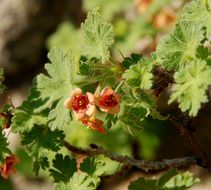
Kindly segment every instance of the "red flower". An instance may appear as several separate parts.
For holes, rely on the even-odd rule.
[[[135,6],[137,6],[138,11],[140,14],[144,14],[150,5],[154,0],[135,0]]]
[[[93,131],[97,131],[103,134],[106,134],[106,132],[104,128],[102,127],[103,125],[103,121],[100,120],[95,118],[96,117],[90,117],[92,118],[88,117],[83,117],[81,120],[81,122],[89,128],[93,130]]]
[[[100,95],[101,96],[96,97],[95,99],[96,103],[100,109],[101,111],[106,112],[111,114],[115,114],[119,112],[120,108],[119,104],[120,100],[120,96],[115,93],[110,87],[105,87],[102,91]]]
[[[161,11],[157,13],[154,18],[153,21],[154,26],[158,29],[160,29],[170,25],[175,21],[176,17],[175,11],[173,9],[169,8],[164,8],[160,10]]]
[[[75,114],[76,119],[80,119],[86,116],[90,117],[94,115],[96,112],[96,108],[94,104],[94,96],[93,94],[88,92],[84,95],[82,94],[82,90],[79,88],[75,88],[71,93],[70,97],[65,100],[64,105],[67,109],[72,109],[74,112],[74,116]]]
[[[14,155],[10,155],[12,156],[7,156],[5,160],[5,163],[0,167],[1,171],[1,176],[6,179],[10,176],[12,172],[15,173],[16,173],[16,171],[14,165],[18,163],[19,163],[19,159]]]

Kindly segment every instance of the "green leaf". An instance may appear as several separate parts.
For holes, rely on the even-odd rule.
[[[165,173],[158,179],[148,179],[140,178],[134,181],[130,184],[128,189],[131,190],[184,190],[190,187],[199,182],[199,180],[198,178],[194,178],[192,174],[190,172],[180,173],[178,174],[176,170],[172,169],[174,170],[170,170]]]
[[[187,62],[189,62],[195,58],[197,49],[200,44],[201,41],[205,38],[204,34],[204,30],[202,28],[200,24],[196,25],[191,25],[188,23],[182,22],[178,24],[177,24],[172,34],[165,36],[161,41],[158,46],[156,51],[157,59],[158,64],[169,70],[174,70],[184,66]]]
[[[138,54],[131,54],[131,57],[128,57],[124,58],[123,62],[122,63],[125,68],[129,69],[130,67],[131,66],[138,63],[143,57],[142,55]]]
[[[62,128],[64,124],[69,122],[72,117],[71,112],[70,114],[69,110],[65,109],[64,106],[64,102],[66,98],[62,98],[57,104],[54,109],[51,110],[48,116],[49,123],[49,127],[50,125],[51,129],[60,128],[58,129]]]
[[[1,116],[0,117],[0,127],[4,129],[5,128],[6,128],[10,127],[11,123],[11,118],[13,117],[12,112],[13,114],[13,107],[9,104],[4,104],[0,109]]]
[[[137,104],[138,105],[130,104],[126,103],[128,102],[122,102],[121,105],[120,111],[118,115],[118,119],[119,119],[115,125],[119,125],[125,129],[128,132],[133,135],[136,132],[142,130],[143,128],[142,122],[147,115],[147,110],[143,107]]]
[[[95,157],[88,157],[82,162],[80,166],[80,170],[87,173],[88,174],[92,176],[98,176],[109,175],[110,173],[110,167],[115,165],[112,165],[114,161],[113,161],[106,157],[102,155]]]
[[[82,56],[81,56],[80,60],[79,64],[80,62],[79,67],[79,71],[81,75],[91,75],[92,74],[90,64],[86,62],[88,61],[86,57]]]
[[[170,170],[165,173],[161,176],[157,182],[157,185],[160,187],[164,187],[165,184],[173,177],[179,173],[175,170],[177,169],[173,169],[171,170]]]
[[[20,107],[14,110],[14,115],[12,119],[12,123],[11,124],[13,132],[17,133],[21,133],[30,131],[36,123],[36,125],[46,125],[47,123],[48,111],[49,113],[48,109],[44,109],[41,111],[39,110],[41,106],[43,106],[46,102],[46,100],[43,100],[39,99],[39,97],[40,93],[36,90],[35,83],[32,88],[29,96],[26,101],[24,101]]]
[[[126,85],[122,87],[124,92],[123,95],[123,99],[127,101],[128,102],[132,105],[137,105],[146,109],[147,111],[147,116],[150,114],[153,118],[161,120],[163,120],[166,118],[162,116],[161,116],[157,110],[156,100],[154,96],[152,95],[150,91],[146,91],[142,90],[139,88],[132,88]]]
[[[83,32],[85,40],[85,45],[83,48],[83,54],[87,55],[91,57],[96,57],[102,60],[103,64],[104,63],[108,60],[110,56],[109,49],[113,43],[114,41],[114,37],[113,28],[111,24],[104,22],[101,20],[101,16],[99,13],[97,8],[96,8],[89,12],[84,24],[81,25]]]
[[[66,183],[61,182],[55,185],[55,190],[96,190],[98,185],[99,185],[100,179],[97,177],[89,176],[81,171],[79,174],[75,172],[73,176],[71,177],[69,182],[65,184]]]
[[[159,190],[157,187],[156,180],[146,180],[143,178],[139,178],[139,179],[131,183],[128,188],[130,190]]]
[[[37,157],[34,159],[33,168],[33,172],[34,172],[36,176],[38,176],[40,168],[43,168],[41,169],[46,170],[46,168],[49,168],[49,163],[48,158],[44,156],[39,156],[41,157]]]
[[[7,154],[11,154],[11,152],[8,147],[8,143],[6,138],[2,130],[2,128],[0,128],[0,162],[3,163],[5,159],[5,157]]]
[[[145,60],[147,59],[139,61],[137,64],[133,65],[131,65],[129,69],[124,72],[126,73],[123,73],[123,78],[125,78],[128,85],[132,87],[139,87],[142,89],[150,89],[152,86],[152,80],[153,76],[152,71],[153,66],[151,60]]]
[[[174,189],[180,190],[184,190],[191,187],[195,184],[200,182],[200,179],[198,178],[193,177],[193,174],[187,171],[187,172],[179,174],[178,174],[171,179],[171,180],[167,182],[169,183],[166,183],[165,187],[166,189],[164,190],[176,190]]]
[[[48,149],[54,151],[58,151],[63,144],[63,141],[65,136],[63,132],[63,131],[56,130],[52,131],[48,128],[46,127],[34,126],[32,130],[30,132],[22,134],[22,143],[23,145],[32,146],[38,145],[41,148]]]
[[[48,118],[50,121],[49,125],[52,129],[61,128],[66,123],[70,122],[71,116],[69,110],[64,108],[63,104],[65,100],[73,89],[74,88],[75,76],[77,72],[77,67],[76,60],[74,60],[73,55],[62,49],[58,48],[53,48],[48,55],[48,56],[52,64],[46,64],[45,67],[49,75],[40,74],[37,78],[37,87],[40,93],[40,98],[47,99],[47,101],[43,108],[47,107],[54,106],[51,110]]]
[[[63,157],[63,155],[61,154],[56,154],[55,159],[53,161],[53,165],[55,169],[50,169],[51,176],[53,176],[55,182],[63,181],[64,182],[69,182],[71,176],[72,177],[74,173],[75,172],[77,171],[76,163],[76,160],[74,159],[72,159],[68,156]]]
[[[197,58],[204,60],[208,58],[209,54],[209,52],[208,48],[201,45],[201,46],[198,47],[196,57],[197,55]]]
[[[187,4],[184,8],[181,15],[181,21],[183,21],[188,22],[192,24],[199,25],[199,24],[206,27],[207,29],[207,37],[211,35],[211,24],[210,26],[211,20],[211,1],[209,0],[194,0]]]
[[[5,87],[2,83],[4,79],[3,73],[3,69],[0,68],[0,94],[4,91]]]
[[[110,129],[113,125],[114,124],[117,122],[117,116],[116,115],[108,114],[107,113],[105,120],[105,125],[107,129]]]
[[[81,171],[83,171],[90,175],[94,175],[98,176],[102,175],[103,171],[102,172],[102,167],[106,164],[102,162],[101,162],[95,158],[91,157],[87,157],[81,164],[80,167]],[[101,173],[98,173],[99,172]]]
[[[64,135],[63,131],[56,130],[52,131],[48,128],[46,127],[34,126],[32,130],[30,132],[24,133],[22,135],[22,145],[26,145],[27,151],[29,155],[33,158],[34,162],[34,170],[37,176],[40,168],[41,167],[44,169],[48,168],[49,164],[48,162],[48,158],[45,156],[49,154],[49,151],[58,151],[63,144]]]
[[[118,126],[120,126],[126,130],[128,132],[133,135],[143,129],[144,119],[150,115],[154,118],[159,119],[164,121],[165,117],[161,116],[157,110],[156,109],[156,103],[155,99],[151,94],[150,92],[144,91],[139,88],[132,88],[125,84],[122,88],[123,91],[122,96],[122,100],[123,100],[120,107],[120,111],[117,116],[117,122],[113,125]]]
[[[81,56],[79,62],[79,69],[80,75],[83,75],[83,81],[82,79],[79,83],[75,83],[80,87],[83,87],[87,85],[90,85],[94,83],[100,82],[102,87],[109,86],[115,86],[118,80],[115,73],[119,71],[115,70],[118,67],[114,67],[111,69],[112,66],[107,64],[102,64],[102,63],[99,59],[95,57],[89,58],[85,56]]]
[[[174,77],[176,84],[173,86],[173,90],[172,88],[173,93],[170,98],[169,103],[169,104],[176,100],[179,102],[179,106],[180,108],[183,112],[188,111],[190,116],[196,116],[200,108],[202,103],[204,103],[208,101],[206,93],[206,91],[208,87],[211,83],[210,79],[211,73],[211,67],[207,66],[205,61],[201,61],[199,60],[197,61],[191,62],[183,68],[182,68],[177,72],[176,72]]]

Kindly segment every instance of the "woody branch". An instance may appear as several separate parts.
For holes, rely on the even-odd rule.
[[[95,145],[90,146],[93,148],[85,149],[74,146],[65,141],[64,145],[67,149],[73,153],[80,155],[84,155],[93,157],[99,155],[103,155],[111,159],[120,163],[122,163],[129,166],[133,166],[145,172],[155,171],[159,171],[164,170],[170,168],[181,168],[197,164],[198,160],[197,158],[193,156],[191,157],[187,157],[171,159],[164,159],[161,161],[151,162],[153,161],[140,160],[134,159],[130,157],[116,154]]]
[[[211,159],[206,150],[193,134],[193,131],[190,130],[192,126],[191,125],[191,118],[189,117],[184,113],[182,113],[181,117],[177,117],[177,118],[172,115],[169,116],[169,120],[171,121],[172,125],[176,127],[180,134],[185,140],[192,151],[194,155],[195,155],[199,158],[198,160],[198,164],[203,167],[208,169],[211,173]],[[155,67],[153,72],[155,77],[156,77],[158,82],[153,86],[154,92],[155,90],[155,95],[159,95],[164,89],[170,86],[174,83],[173,74],[159,67]],[[210,98],[209,96],[209,100],[210,102]]]

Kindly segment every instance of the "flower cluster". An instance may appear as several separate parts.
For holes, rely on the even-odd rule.
[[[176,17],[176,13],[173,7],[165,7],[165,6],[161,8],[150,20],[154,26],[155,28],[159,29],[163,28],[167,26],[170,26],[175,21]],[[153,4],[154,0],[135,0],[135,6],[140,14],[142,15],[146,13],[149,7]]]
[[[5,163],[1,166],[0,167],[0,172],[2,177],[6,179],[8,179],[8,178],[11,174],[12,173],[16,173],[16,171],[14,165],[18,163],[19,163],[19,159],[14,155],[10,155],[12,156],[7,156],[5,160]]]
[[[105,87],[102,91],[101,93],[97,93],[93,94],[89,92],[87,92],[83,94],[81,89],[79,88],[74,89],[71,93],[69,97],[65,100],[64,104],[65,108],[73,110],[74,115],[76,119],[81,121],[84,125],[88,126],[91,130],[97,131],[104,134],[106,133],[105,129],[103,127],[103,121],[99,120],[100,119],[95,118],[95,116],[97,112],[96,105],[101,111],[106,112],[111,114],[115,114],[119,112],[120,108],[119,104],[120,100],[120,96],[115,93],[110,87]]]

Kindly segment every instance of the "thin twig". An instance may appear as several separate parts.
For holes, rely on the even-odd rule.
[[[200,165],[205,168],[207,168],[211,173],[211,159],[204,147],[201,145],[193,134],[191,130],[188,128],[191,122],[191,120],[184,116],[182,119],[179,119],[173,116],[169,116],[169,118],[172,123],[179,131],[181,136],[185,139],[191,149],[193,153],[194,154],[199,158],[198,161],[198,165]]]
[[[188,157],[172,159],[165,159],[161,161],[151,162],[153,161],[140,160],[134,159],[130,157],[116,154],[102,148],[103,147],[98,147],[96,146],[90,149],[85,149],[78,147],[72,145],[67,142],[64,142],[64,146],[70,151],[74,153],[79,154],[90,156],[104,155],[112,160],[125,164],[129,166],[134,166],[141,170],[145,172],[155,171],[159,171],[164,170],[170,168],[181,168],[197,164],[197,158],[193,156],[192,157]]]

